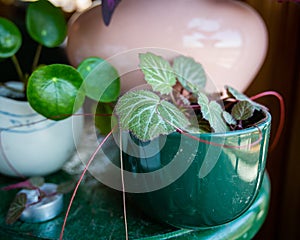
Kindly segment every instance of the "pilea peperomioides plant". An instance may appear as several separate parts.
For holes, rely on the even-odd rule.
[[[146,89],[130,91],[121,97],[118,101],[115,111],[119,118],[120,129],[128,130],[139,139],[143,141],[148,141],[157,137],[162,134],[168,134],[179,129],[194,133],[214,132],[219,133],[233,130],[244,129],[257,123],[252,118],[256,112],[260,112],[265,108],[231,87],[226,86],[226,96],[205,92],[206,80],[206,75],[201,65],[189,57],[181,56],[175,58],[172,65],[166,60],[159,56],[149,53],[139,54],[140,62],[140,67],[145,76],[145,80],[152,87],[153,91]],[[198,121],[194,121],[188,110],[195,112]]]
[[[32,62],[32,70],[29,74],[23,72],[16,55],[22,44],[22,34],[16,25],[10,20],[0,17],[0,58],[4,59],[11,58],[16,68],[20,81],[23,82],[23,92],[18,89],[13,89],[10,85],[3,82],[0,87],[9,89],[7,97],[18,98],[28,101],[33,109],[47,118],[55,120],[62,120],[72,115],[81,107],[86,96],[103,103],[115,101],[119,95],[120,89],[120,82],[118,72],[108,63],[99,58],[93,57],[84,60],[77,69],[65,64],[40,65],[39,60],[42,47],[52,48],[60,46],[66,37],[67,27],[65,18],[61,9],[56,7],[46,0],[40,0],[29,3],[26,12],[26,28],[29,35],[37,44],[37,48],[35,56]],[[19,92],[18,97],[11,96],[11,92]],[[91,71],[97,68],[91,76],[88,76]],[[22,60],[28,61],[28,58]],[[7,78],[6,81],[12,81]]]

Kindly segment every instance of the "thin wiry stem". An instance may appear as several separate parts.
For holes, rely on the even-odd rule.
[[[93,153],[91,157],[87,163],[78,181],[74,190],[70,201],[68,206],[66,214],[64,220],[60,235],[59,239],[62,240],[68,216],[73,202],[79,187],[82,181],[84,176],[88,169],[90,165],[94,159],[96,155],[103,145],[114,131],[114,129],[112,129],[110,133],[104,138],[98,146],[94,153]]]
[[[13,55],[11,58],[15,67],[20,80],[21,81],[25,83],[25,78],[23,72],[21,68],[18,60],[16,56],[17,55]]]
[[[128,240],[128,225],[127,221],[126,204],[126,198],[125,187],[124,178],[123,163],[122,146],[122,135],[120,132],[120,155],[121,173],[121,179],[122,189],[123,207],[124,222],[125,230],[125,236],[126,240]]]
[[[253,100],[266,96],[274,96],[278,99],[280,106],[280,116],[279,125],[275,136],[272,144],[270,147],[270,151],[273,151],[278,143],[284,127],[285,117],[285,106],[283,97],[277,92],[275,91],[265,91],[267,92],[263,92],[251,97],[250,99]]]

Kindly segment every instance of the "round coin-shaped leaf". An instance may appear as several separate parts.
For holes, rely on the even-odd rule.
[[[40,0],[35,2],[31,2],[27,10],[26,19],[26,24],[27,30],[30,36],[36,41],[44,46],[49,47],[55,47],[61,44],[64,40],[66,36],[67,28],[66,21],[62,12],[61,9],[54,6],[47,0]]]
[[[84,93],[81,87],[83,80],[80,74],[76,69],[70,66],[61,64],[51,64],[53,65],[44,66],[39,68],[33,72],[29,79],[27,89],[27,97],[32,108],[45,117],[55,120],[60,120],[68,117],[78,110],[82,106],[84,99]]]
[[[119,75],[117,71],[111,64],[104,60],[100,58],[96,57],[91,57],[82,61],[78,67],[78,70],[84,79],[86,95],[90,98],[97,101],[102,102],[112,102],[116,100],[119,96],[120,92],[120,80]]]
[[[4,18],[0,17],[0,58],[7,58],[13,56],[19,49],[22,43],[22,36],[19,30],[16,25],[12,22]]]

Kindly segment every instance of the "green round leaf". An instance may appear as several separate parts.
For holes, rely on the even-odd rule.
[[[13,56],[19,49],[22,43],[22,36],[19,30],[16,25],[12,22],[4,18],[0,17],[0,58],[7,58]]]
[[[86,58],[78,67],[78,70],[81,74],[84,79],[86,94],[90,98],[100,102],[111,102],[115,101],[119,97],[120,91],[120,80],[119,75],[117,71],[111,64],[104,60],[100,58],[96,57]]]
[[[35,2],[30,3],[29,8],[28,6],[26,17],[26,24],[27,30],[30,36],[36,41],[44,46],[49,47],[55,47],[61,44],[64,40],[66,36],[67,30],[66,20],[65,19],[63,13],[60,8],[53,6],[49,1],[45,0],[40,0]]]
[[[30,104],[37,112],[46,117],[55,120],[60,120],[68,117],[77,111],[82,106],[84,99],[84,93],[81,87],[83,80],[77,70],[70,66],[61,64],[53,64],[51,65],[42,67],[33,72],[29,79],[27,89],[27,97]]]
[[[97,105],[95,117],[95,125],[101,134],[106,135],[111,131],[112,127],[112,121],[116,123],[115,117],[113,115],[113,107],[111,104],[107,103],[98,103]]]

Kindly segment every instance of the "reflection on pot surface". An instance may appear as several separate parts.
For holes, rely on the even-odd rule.
[[[256,127],[220,134],[202,134],[197,137],[208,142],[199,142],[196,152],[192,160],[188,160],[195,150],[191,141],[196,141],[178,133],[168,135],[166,141],[162,141],[164,145],[160,146],[161,150],[154,156],[140,158],[129,154],[131,146],[127,144],[123,154],[125,159],[124,163],[127,170],[140,175],[140,173],[153,174],[153,181],[139,180],[139,185],[144,188],[144,192],[130,194],[131,197],[142,210],[160,221],[166,222],[177,227],[202,228],[220,225],[231,221],[239,216],[247,210],[257,195],[263,178],[268,147],[271,117],[267,112],[267,118]],[[176,156],[180,156],[181,162],[177,163],[177,168],[186,167],[186,171],[181,175],[174,176],[174,172],[163,171],[160,175],[154,174],[171,164]],[[152,191],[152,182],[164,182],[171,178],[175,181],[157,190]],[[141,146],[146,143],[134,141]],[[131,188],[126,185],[125,189]]]

